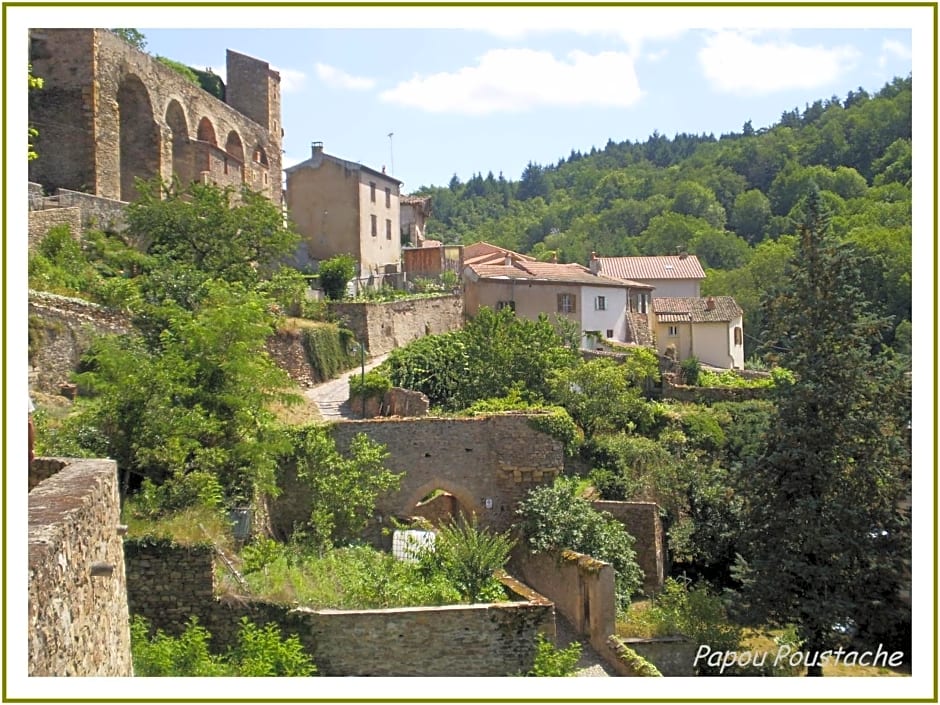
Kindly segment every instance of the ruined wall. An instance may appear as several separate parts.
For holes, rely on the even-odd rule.
[[[211,594],[213,575],[211,550],[186,548],[150,542],[127,542],[128,599],[133,613],[146,617],[154,630],[159,628],[170,634],[180,634],[191,614],[212,634],[213,647],[220,651],[234,644],[243,615],[260,625],[272,622],[280,626],[283,636],[296,634],[322,676],[505,676],[529,670],[534,659],[536,634],[541,631],[554,634],[554,613],[551,603],[530,591],[524,602],[369,610],[327,610],[297,609],[241,598],[215,599]]]
[[[61,460],[61,469],[29,492],[29,608],[28,662],[30,676],[132,676],[126,580],[121,537],[119,533],[120,511],[116,463],[110,460]]]
[[[643,589],[648,594],[652,594],[661,589],[665,578],[665,564],[666,560],[663,529],[657,504],[650,502],[596,501],[592,503],[595,509],[608,512],[623,524],[630,535],[634,537],[637,563],[644,573]]]
[[[134,177],[151,178],[158,174],[168,181],[176,172],[184,181],[199,180],[256,187],[275,203],[281,202],[281,130],[273,124],[263,125],[216,98],[149,55],[134,48],[106,29],[30,29],[30,58],[34,74],[44,78],[44,87],[29,93],[29,118],[40,132],[35,144],[39,157],[29,163],[30,179],[51,190],[65,188],[124,201],[135,199]],[[249,90],[271,94],[265,100],[270,115],[280,110],[279,77],[265,62],[241,56],[230,68],[229,81],[237,84],[236,96],[247,93],[243,82],[262,76]]]
[[[62,385],[66,383],[96,334],[125,333],[131,329],[130,322],[124,314],[83,300],[30,290],[28,296],[30,335],[31,339],[30,364],[34,388],[47,393],[58,393]]]
[[[28,249],[31,253],[52,228],[61,225],[67,225],[73,238],[79,239],[82,231],[81,225],[82,217],[80,209],[76,207],[69,207],[35,211],[30,211],[28,217]]]
[[[366,347],[371,355],[378,355],[406,345],[412,341],[425,335],[442,333],[463,328],[463,299],[459,296],[445,295],[438,297],[378,303],[330,303],[330,311],[344,322],[345,326],[354,332],[357,340],[365,342]]]
[[[302,387],[311,387],[322,381],[308,359],[302,340],[302,332],[298,330],[279,330],[266,341],[266,351],[279,367],[287,371],[292,380]]]

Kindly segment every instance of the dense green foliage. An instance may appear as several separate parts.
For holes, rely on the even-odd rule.
[[[186,80],[195,85],[200,86],[200,81],[193,69],[182,63],[169,58],[158,55],[155,57],[157,61],[180,74]]]
[[[815,190],[810,194],[788,285],[766,301],[767,343],[779,361],[794,373],[794,383],[777,385],[777,413],[758,456],[748,464],[744,488],[746,537],[740,574],[754,616],[778,625],[793,624],[807,651],[824,650],[839,640],[833,625],[859,625],[865,638],[875,645],[885,636],[872,621],[909,623],[909,615],[899,598],[904,561],[910,557],[909,521],[900,508],[910,492],[910,447],[905,428],[911,416],[909,379],[894,356],[881,348],[881,334],[886,322],[872,313],[870,304],[860,295],[858,262],[852,251],[831,234],[825,202]]]
[[[532,668],[526,675],[534,677],[565,677],[573,675],[581,656],[581,643],[573,642],[564,648],[558,648],[541,633],[536,636],[536,654]]]
[[[305,523],[295,528],[295,534],[302,535],[305,541],[314,549],[322,551],[334,546],[350,544],[357,539],[373,515],[376,498],[381,494],[398,488],[400,477],[383,466],[388,454],[384,446],[374,443],[364,434],[357,434],[350,444],[347,457],[339,452],[328,426],[305,426],[285,431],[290,451],[279,461],[295,463],[298,479],[309,487],[311,499],[309,517]]]
[[[623,610],[629,606],[632,595],[639,591],[642,584],[642,573],[635,560],[634,541],[621,524],[606,513],[595,510],[588,501],[575,493],[576,484],[570,478],[558,477],[552,486],[545,485],[531,489],[517,509],[519,524],[528,547],[532,552],[571,550],[586,554],[596,559],[610,563],[615,571],[615,590],[619,609]]]
[[[347,329],[330,324],[321,324],[312,326],[306,326],[302,329],[301,338],[307,358],[321,380],[328,380],[334,378],[339,372],[350,368],[358,362],[358,356],[354,350],[352,332]]]
[[[146,48],[146,36],[136,28],[113,28],[109,30],[135,48],[142,51]]]
[[[243,616],[236,644],[224,654],[215,654],[210,651],[210,633],[192,617],[180,637],[172,637],[158,630],[153,636],[149,636],[149,627],[145,619],[135,615],[131,623],[131,644],[135,675],[139,677],[188,677],[227,676],[250,677],[278,676],[293,677],[315,675],[317,670],[295,635],[283,639],[278,627],[271,622],[260,628]]]
[[[349,254],[341,254],[328,259],[321,262],[318,270],[320,283],[328,299],[335,300],[341,300],[346,294],[346,289],[348,284],[356,274],[357,261]]]

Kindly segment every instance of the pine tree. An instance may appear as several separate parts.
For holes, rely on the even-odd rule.
[[[803,643],[802,651],[812,654],[834,647],[840,639],[838,625],[859,625],[860,637],[878,640],[878,620],[890,613],[892,619],[910,622],[910,611],[898,599],[910,551],[910,535],[902,504],[910,495],[910,450],[906,435],[910,416],[908,379],[899,364],[881,349],[881,332],[886,321],[873,315],[859,288],[854,256],[828,233],[828,218],[817,189],[810,193],[787,288],[765,301],[766,343],[795,377],[795,382],[779,389],[776,425],[767,435],[765,449],[748,471],[745,548],[740,575],[751,616],[771,625],[794,624]],[[822,675],[822,669],[810,655],[808,675]]]

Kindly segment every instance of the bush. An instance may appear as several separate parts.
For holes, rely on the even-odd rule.
[[[433,547],[422,552],[421,564],[429,574],[439,571],[459,590],[462,598],[474,602],[486,602],[505,598],[505,593],[501,583],[495,576],[496,571],[502,569],[508,560],[514,541],[506,534],[490,533],[488,529],[480,529],[475,517],[469,522],[463,519],[451,521],[438,530]]]
[[[158,485],[148,478],[144,479],[141,488],[128,503],[128,513],[137,518],[155,520],[189,508],[200,507],[212,510],[218,510],[222,507],[224,496],[223,488],[217,476],[211,472],[197,471],[186,473],[177,471],[162,484]]]
[[[557,649],[541,632],[536,638],[536,654],[532,669],[526,674],[527,676],[544,677],[564,677],[571,676],[574,672],[581,655],[581,646],[579,642],[573,642],[563,649]]]
[[[332,300],[340,300],[345,296],[347,284],[355,276],[356,268],[356,261],[350,254],[342,254],[321,262],[318,272],[321,285],[327,297]]]
[[[302,342],[307,359],[321,380],[325,381],[333,378],[340,372],[354,366],[358,361],[356,355],[350,352],[353,335],[351,331],[338,327],[334,324],[322,324],[317,326],[303,327],[302,332]]]
[[[159,629],[153,637],[148,636],[149,626],[146,620],[136,615],[131,622],[131,643],[135,675],[144,677],[161,676],[203,677],[208,676],[308,676],[316,674],[316,668],[295,635],[282,639],[279,628],[272,623],[259,627],[250,622],[246,616],[242,618],[236,646],[223,655],[211,653],[209,649],[211,634],[192,617],[180,637],[170,637]]]
[[[619,609],[624,610],[629,606],[631,597],[642,585],[643,575],[635,560],[634,540],[620,523],[607,513],[598,511],[586,500],[575,495],[576,482],[569,478],[559,477],[551,487],[546,485],[531,489],[516,511],[520,518],[519,525],[532,552],[571,550],[586,554],[598,560],[610,563],[616,572],[615,589]]]
[[[357,397],[364,396],[367,398],[383,398],[386,392],[390,390],[392,386],[390,381],[387,376],[376,370],[372,370],[365,373],[364,377],[359,375],[354,375],[349,378],[349,391],[351,396]]]
[[[701,368],[700,363],[697,357],[693,356],[681,362],[680,366],[685,384],[692,386],[698,385]]]

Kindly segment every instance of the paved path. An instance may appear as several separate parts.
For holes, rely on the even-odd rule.
[[[310,388],[304,392],[304,396],[316,404],[324,421],[361,418],[361,415],[350,409],[348,402],[349,391],[348,382],[350,376],[361,374],[361,367],[357,367],[342,374],[337,378]],[[380,364],[387,358],[387,354],[373,358],[366,362],[365,370],[369,371]]]
[[[581,644],[581,657],[577,664],[577,669],[573,675],[579,677],[616,677],[616,673],[611,668],[597,653],[590,645],[586,636],[576,635],[570,623],[556,608],[555,614],[556,624],[556,638],[555,643],[557,648],[562,649],[568,646],[571,642],[576,641]]]

